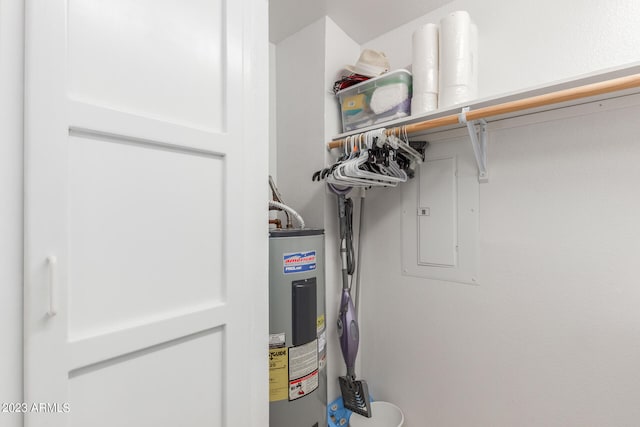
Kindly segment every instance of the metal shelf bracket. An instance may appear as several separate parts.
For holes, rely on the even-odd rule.
[[[458,117],[460,124],[466,124],[469,134],[471,142],[478,168],[478,180],[480,183],[484,183],[488,182],[487,160],[487,123],[484,119],[467,121],[466,114],[469,110],[469,107],[464,107]]]

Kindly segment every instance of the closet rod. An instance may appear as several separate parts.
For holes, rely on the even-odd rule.
[[[466,120],[471,121],[488,118],[494,116],[516,112],[548,105],[619,91],[633,88],[640,87],[640,74],[627,76],[558,91],[536,96],[471,110],[466,113]],[[404,133],[411,134],[435,128],[454,125],[460,123],[460,114],[453,114],[442,117],[397,127],[390,128],[385,131],[387,135]],[[346,139],[339,139],[327,143],[329,149],[341,147]]]

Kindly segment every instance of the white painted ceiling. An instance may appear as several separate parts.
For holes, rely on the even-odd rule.
[[[351,37],[357,44],[362,44],[401,25],[430,12],[452,0],[269,0],[270,39],[271,43],[277,43],[324,16],[327,15]]]

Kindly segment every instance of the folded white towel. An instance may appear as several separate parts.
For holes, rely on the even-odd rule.
[[[373,92],[370,103],[371,110],[376,114],[381,114],[390,110],[408,99],[409,95],[409,90],[407,85],[403,83],[397,83],[393,84],[387,85],[378,88]]]

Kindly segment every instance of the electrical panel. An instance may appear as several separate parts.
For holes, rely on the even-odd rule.
[[[430,145],[426,152],[425,162],[417,168],[415,177],[402,186],[402,274],[406,275],[448,281],[474,284],[478,283],[477,268],[479,194],[478,172],[472,148],[467,135],[446,139],[441,142],[430,139]]]

